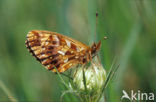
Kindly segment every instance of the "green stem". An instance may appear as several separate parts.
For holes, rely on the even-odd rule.
[[[12,95],[8,88],[4,85],[4,84],[0,79],[0,86],[5,93],[7,95],[10,100],[10,101],[14,102],[18,102],[17,101]]]

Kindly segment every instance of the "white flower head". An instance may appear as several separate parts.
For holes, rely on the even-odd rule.
[[[106,72],[101,64],[97,62],[93,62],[95,63],[91,63],[89,67],[78,67],[78,68],[75,72],[73,76],[73,83],[75,87],[75,89],[84,92],[82,91],[86,91],[86,88],[88,92],[95,92],[95,93],[101,90],[102,86],[103,86],[106,79]],[[84,77],[85,79],[85,84],[84,81]]]

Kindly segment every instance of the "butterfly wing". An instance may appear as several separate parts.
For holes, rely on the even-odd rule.
[[[86,45],[78,41],[74,40],[71,38],[67,37],[55,32],[46,31],[32,30],[34,31],[30,31],[27,36],[26,45],[28,49],[33,56],[48,69],[54,71],[52,72],[56,72],[55,66],[59,72],[63,72],[72,67],[80,63],[80,54],[82,57],[84,53],[81,52],[85,52],[88,48]]]

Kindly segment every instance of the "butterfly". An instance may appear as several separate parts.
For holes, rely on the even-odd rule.
[[[27,48],[29,51],[41,64],[45,66],[45,68],[54,72],[58,72],[57,71],[61,73],[77,65],[84,65],[91,61],[94,56],[96,56],[101,46],[101,41],[100,41],[96,44],[97,43],[93,43],[91,47],[88,46],[78,41],[71,38],[55,32],[48,31],[34,30],[33,30],[28,33],[26,38],[27,38],[25,43]]]

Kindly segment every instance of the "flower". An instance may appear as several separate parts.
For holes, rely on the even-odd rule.
[[[86,101],[87,101],[87,99],[86,97],[90,98],[92,101],[93,102],[94,102],[93,100],[97,100],[97,97],[98,99],[101,93],[102,88],[106,79],[106,72],[102,65],[97,61],[96,62],[92,62],[87,68],[86,66],[84,67],[82,66],[77,68],[74,73],[73,76],[73,80],[71,84],[70,84],[73,90],[78,92],[82,99]],[[84,99],[85,97],[86,99]]]

